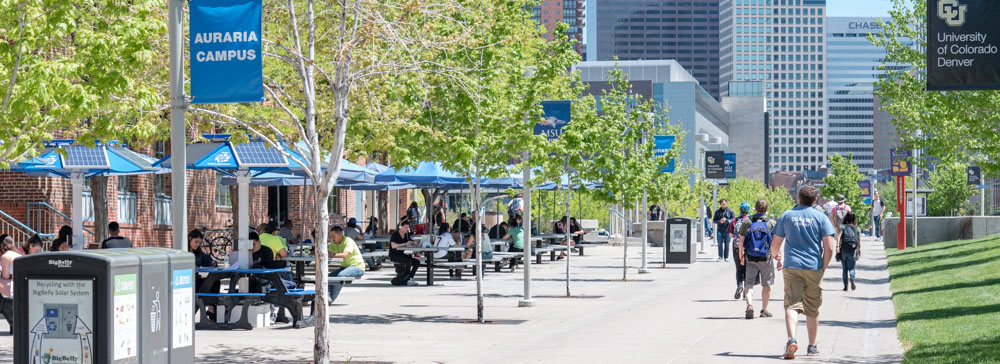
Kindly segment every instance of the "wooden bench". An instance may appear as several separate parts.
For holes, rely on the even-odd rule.
[[[200,320],[195,329],[212,330],[224,330],[241,329],[250,330],[253,328],[249,321],[249,306],[262,304],[266,295],[262,293],[196,293],[196,309],[201,311]],[[225,307],[224,318],[223,323],[214,322],[208,318],[207,306],[218,306],[221,305]],[[230,323],[232,311],[236,305],[242,305],[241,316],[239,320],[234,323]]]

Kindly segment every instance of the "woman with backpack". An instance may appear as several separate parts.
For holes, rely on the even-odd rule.
[[[852,290],[856,290],[855,277],[856,273],[855,268],[856,261],[860,258],[860,233],[857,225],[856,216],[853,212],[849,212],[844,215],[843,223],[840,227],[837,239],[838,244],[837,249],[837,253],[842,265],[843,271],[842,277],[844,285],[843,291],[847,291],[849,282]]]

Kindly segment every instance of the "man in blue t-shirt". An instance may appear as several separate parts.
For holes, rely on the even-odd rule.
[[[786,329],[788,336],[784,355],[784,359],[794,359],[797,348],[795,333],[799,314],[804,313],[807,318],[807,327],[809,342],[807,354],[811,356],[820,354],[816,345],[819,307],[822,303],[822,295],[821,284],[824,273],[832,258],[835,245],[834,228],[828,217],[812,207],[820,193],[817,188],[810,186],[803,186],[798,193],[799,205],[783,214],[772,232],[773,238],[771,249],[772,256],[777,262],[777,270],[785,268],[783,273],[784,283]],[[783,244],[785,246],[783,258],[781,253]]]

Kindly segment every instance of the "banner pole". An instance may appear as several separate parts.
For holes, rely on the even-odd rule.
[[[172,189],[171,198],[171,215],[173,231],[173,249],[186,250],[187,213],[186,204],[186,126],[185,122],[186,104],[186,99],[184,87],[183,36],[183,0],[168,0],[169,14],[168,27],[170,101],[170,117]]]

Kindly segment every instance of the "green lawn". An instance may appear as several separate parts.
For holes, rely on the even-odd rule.
[[[904,363],[1000,363],[1000,235],[987,238],[940,243],[903,251],[889,250],[888,257],[894,306],[898,320],[899,335],[905,351]]]

